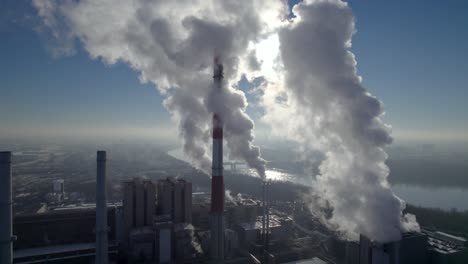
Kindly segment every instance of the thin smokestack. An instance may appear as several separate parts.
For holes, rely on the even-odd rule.
[[[217,263],[222,263],[224,260],[224,197],[225,193],[224,189],[223,172],[223,124],[222,117],[217,113],[213,113],[213,130],[212,135],[213,139],[212,160],[212,175],[211,198],[211,253],[213,261]],[[223,76],[223,66],[220,62],[218,57],[215,57],[214,62],[214,69],[213,73],[214,85],[214,89],[221,89]]]
[[[12,247],[12,243],[14,239],[12,232],[12,185],[11,174],[12,176],[11,167],[11,152],[0,152],[0,263],[11,264],[13,259]]]
[[[263,180],[262,185],[262,233],[261,231],[262,237],[262,242],[264,247],[265,247],[265,243],[266,225],[266,182],[267,181]]]
[[[270,187],[271,183],[270,181],[266,181],[266,195],[265,199],[266,203],[266,237],[265,242],[266,240],[265,247],[265,248],[268,253],[269,249],[269,242],[270,236],[269,238],[270,230]],[[266,257],[268,257],[267,254]]]
[[[269,190],[271,183],[269,180],[265,179],[262,183],[262,211],[263,209],[262,216],[262,234],[263,252],[263,256],[264,260],[268,259],[269,242],[270,222],[270,211],[269,213],[270,205],[270,199]]]
[[[108,264],[108,240],[107,235],[108,231],[107,226],[107,213],[106,190],[106,151],[97,151],[97,163],[96,196],[96,264]]]

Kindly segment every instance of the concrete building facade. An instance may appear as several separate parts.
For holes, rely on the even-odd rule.
[[[173,223],[192,223],[192,183],[183,179],[176,179],[168,178],[163,180],[158,181],[158,206],[157,211],[159,215],[169,215]]]
[[[145,180],[138,178],[123,183],[123,213],[125,233],[128,235],[132,228],[148,226],[152,226],[154,217],[156,212],[155,208],[156,208],[155,200],[156,196],[156,189],[154,183],[149,180]]]

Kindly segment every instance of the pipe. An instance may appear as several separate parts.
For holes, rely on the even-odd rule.
[[[0,263],[5,264],[11,264],[13,261],[13,243],[14,237],[12,233],[12,182],[11,159],[11,152],[5,152],[0,152],[0,221]]]
[[[266,185],[266,245],[265,243],[267,252],[269,249],[269,242],[270,236],[269,238],[270,232],[270,186],[271,182],[267,180]]]
[[[263,180],[262,185],[262,223],[261,236],[262,240],[263,250],[266,250],[266,182],[267,181]]]
[[[213,113],[213,129],[212,138],[213,142],[212,157],[212,174],[211,197],[211,213],[210,217],[211,233],[211,256],[213,263],[224,263],[224,235],[225,231],[224,216],[224,198],[225,194],[224,190],[223,169],[223,123],[221,118],[217,113]],[[213,76],[215,89],[222,89],[223,69],[223,65],[219,62],[219,58],[215,57],[214,61]]]
[[[106,190],[106,151],[97,151],[97,159],[96,200],[96,264],[108,264],[108,242],[107,213]]]

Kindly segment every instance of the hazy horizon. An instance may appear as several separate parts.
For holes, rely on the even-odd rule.
[[[86,138],[103,135],[116,138],[129,136],[173,140],[177,128],[162,105],[164,97],[150,84],[139,82],[139,73],[121,62],[111,66],[100,59],[92,59],[79,43],[72,43],[70,52],[56,57],[57,44],[41,29],[39,14],[29,1],[17,1],[7,0],[2,3],[0,32],[3,40],[0,44],[0,85],[2,93],[0,97],[0,142],[12,137],[79,137]],[[466,102],[467,94],[466,86],[467,52],[468,38],[456,30],[457,25],[466,24],[467,19],[462,10],[466,10],[466,3],[462,1],[441,2],[431,1],[387,1],[383,3],[374,2],[348,1],[356,16],[357,31],[353,38],[352,49],[358,60],[357,68],[367,89],[383,101],[386,114],[382,119],[392,126],[392,134],[396,143],[412,141],[435,142],[468,142],[468,123],[465,115],[468,111]],[[239,85],[239,89],[246,92],[248,103],[247,112],[255,122],[257,141],[272,136],[270,127],[261,122],[262,110],[252,90],[253,85],[243,80]],[[298,1],[289,1],[290,8]],[[424,13],[419,9],[424,5]],[[398,19],[394,19],[394,14],[398,14]]]

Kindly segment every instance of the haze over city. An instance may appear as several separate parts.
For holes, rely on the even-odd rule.
[[[468,195],[467,78],[468,36],[464,31],[468,4],[463,1],[353,1],[330,0],[180,1],[41,0],[23,1],[6,0],[0,4],[0,57],[0,138],[2,190],[0,263],[26,263],[49,260],[55,263],[464,263],[468,260]],[[69,228],[78,224],[81,234]]]

